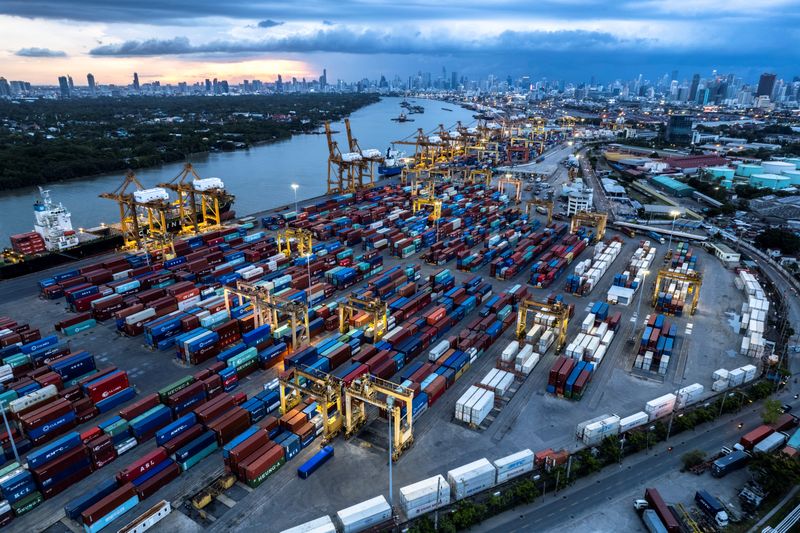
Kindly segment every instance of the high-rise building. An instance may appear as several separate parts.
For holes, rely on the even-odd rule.
[[[138,74],[139,73],[135,72],[133,74],[133,89],[137,91],[140,89],[140,84]]]
[[[695,102],[697,97],[697,92],[700,80],[700,74],[693,74],[692,81],[689,89],[688,100],[691,102]]]
[[[0,97],[6,97],[10,96],[11,92],[10,90],[10,86],[8,82],[5,77],[0,77]]]
[[[59,83],[61,98],[70,98],[70,89],[68,80],[66,76],[60,76],[58,79]]]
[[[666,130],[666,141],[677,144],[688,144],[692,138],[692,117],[687,115],[673,115],[669,117]]]
[[[458,82],[457,74],[456,70],[451,72],[451,77],[450,86],[451,90],[457,90],[459,85]]]
[[[207,77],[205,80],[205,92],[211,92],[212,88],[212,83]]]
[[[92,73],[88,73],[87,76],[87,80],[88,88],[91,94],[95,93],[96,84],[95,86],[95,79]]]
[[[328,85],[327,78],[327,70],[323,68],[323,74],[320,76],[319,81],[321,87],[324,88]]]
[[[678,79],[678,70],[673,70],[671,74],[671,80],[669,81],[677,81]]]
[[[279,73],[275,84],[275,88],[276,92],[280,93],[283,92],[283,84],[282,77]]]
[[[71,75],[66,76],[68,80],[68,84],[70,91],[74,90],[74,83],[72,78]]]
[[[760,77],[756,94],[756,97],[765,96],[771,96],[775,84],[776,78],[776,74],[764,73]]]

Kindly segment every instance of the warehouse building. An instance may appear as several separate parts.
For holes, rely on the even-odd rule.
[[[676,197],[686,197],[691,196],[695,189],[692,187],[674,179],[668,176],[663,175],[661,176],[657,176],[651,179],[652,184],[669,194]]]
[[[723,243],[715,242],[707,242],[707,248],[726,266],[732,267],[739,264],[742,255]]]

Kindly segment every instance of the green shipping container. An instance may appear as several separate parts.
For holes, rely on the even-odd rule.
[[[95,319],[90,319],[79,323],[65,327],[64,330],[64,335],[71,336],[83,331],[87,330],[97,325]]]
[[[118,435],[129,431],[129,422],[123,419],[105,428],[104,432],[108,435],[113,437]]]
[[[129,426],[134,425],[139,422],[146,419],[148,417],[163,409],[163,404],[159,404],[140,415],[129,421],[128,422]]]
[[[256,356],[243,362],[235,367],[237,374],[239,374],[245,371],[254,366],[258,363],[258,359],[257,354]]]
[[[158,393],[161,400],[163,402],[176,393],[194,383],[195,379],[193,376],[188,376],[167,386],[159,390]]]
[[[257,360],[258,356],[258,351],[254,346],[245,350],[241,353],[227,360],[227,367],[236,367],[236,368],[250,360]]]
[[[0,393],[0,406],[2,406],[3,410],[7,410],[7,407],[9,402],[18,398],[18,393],[14,390],[9,390],[4,392]]]
[[[2,477],[16,469],[20,467],[19,463],[16,462],[12,462],[12,463],[5,467],[1,469],[0,470],[0,477]]]
[[[42,503],[43,497],[39,491],[35,491],[15,503],[11,506],[16,516],[20,516],[32,510]]]
[[[71,387],[77,385],[80,380],[84,379],[84,378],[92,375],[98,373],[98,370],[94,369],[82,375],[72,379],[67,382],[64,383],[65,388]]]
[[[10,356],[3,359],[3,363],[9,365],[13,367],[17,367],[22,366],[29,363],[30,359],[28,355],[24,354],[17,354]]]
[[[188,470],[199,463],[203,459],[208,456],[212,453],[218,448],[218,444],[214,442],[207,447],[188,459],[186,462],[180,463],[180,467],[184,472]]]
[[[248,480],[247,483],[250,487],[255,488],[262,484],[265,480],[282,466],[284,465],[286,460],[284,456],[274,465],[253,480]]]

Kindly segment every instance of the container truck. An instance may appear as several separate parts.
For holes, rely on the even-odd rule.
[[[751,457],[749,453],[743,450],[736,450],[714,461],[712,464],[711,472],[714,477],[722,477],[730,472],[738,469],[744,467]]]
[[[665,244],[665,238],[661,235],[658,233],[654,231],[650,231],[647,235],[652,239],[660,243],[661,244]]]
[[[713,496],[705,490],[698,490],[695,495],[695,501],[699,508],[704,511],[707,515],[713,519],[718,527],[725,527],[728,525],[729,519],[724,506]]]
[[[645,493],[645,497],[651,508],[655,511],[662,522],[665,528],[668,533],[681,533],[681,528],[676,518],[672,513],[664,501],[657,489],[653,488],[646,488]]]
[[[778,432],[774,432],[765,438],[760,442],[754,446],[752,451],[755,453],[771,453],[784,445],[788,437],[784,433]]]
[[[655,511],[651,509],[645,509],[642,514],[641,517],[644,524],[649,533],[667,533],[667,530]]]
[[[774,432],[774,429],[766,425],[762,425],[742,436],[739,443],[748,451],[753,449],[755,445],[756,445]]]

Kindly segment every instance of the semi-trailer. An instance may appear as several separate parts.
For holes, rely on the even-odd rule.
[[[724,506],[719,501],[719,500],[705,490],[698,490],[695,494],[695,501],[700,509],[702,510],[715,521],[716,525],[720,527],[726,527],[729,522],[729,518]]]

